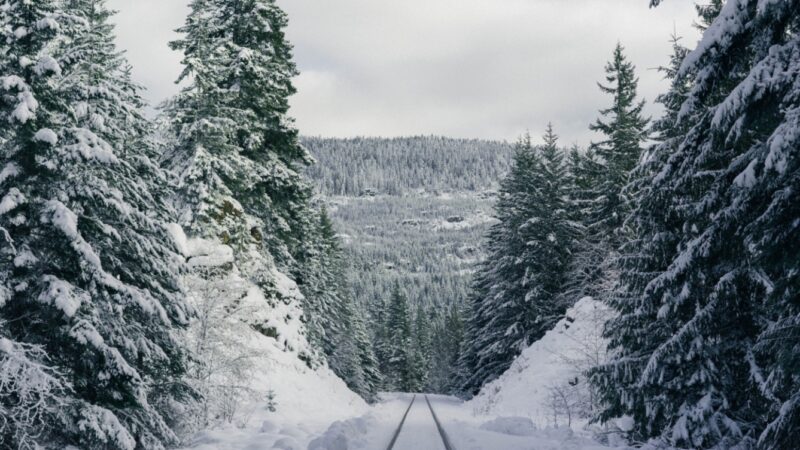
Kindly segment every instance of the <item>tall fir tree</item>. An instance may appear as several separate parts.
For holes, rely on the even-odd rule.
[[[413,382],[414,392],[424,392],[429,385],[432,353],[431,320],[431,316],[422,304],[418,304],[414,317],[413,338],[412,342]]]
[[[632,193],[625,190],[632,172],[638,163],[649,135],[649,120],[643,116],[644,101],[637,98],[638,82],[634,65],[627,60],[622,44],[616,44],[612,59],[605,67],[607,84],[597,83],[601,91],[613,97],[611,106],[600,111],[601,116],[590,126],[591,130],[603,135],[604,140],[592,144],[581,165],[574,168],[580,172],[578,176],[589,177],[588,182],[576,192],[578,202],[583,208],[579,209],[582,221],[586,228],[576,251],[576,262],[579,266],[573,268],[572,275],[579,277],[570,281],[577,297],[588,296],[601,297],[613,287],[617,277],[614,261],[618,256],[619,247],[629,239],[623,224],[631,209]]]
[[[553,326],[569,306],[566,299],[561,294],[574,240],[579,230],[569,213],[569,179],[564,151],[557,146],[557,137],[549,125],[543,146],[537,149],[532,146],[529,136],[525,136],[518,144],[512,171],[502,185],[496,211],[499,223],[493,226],[488,235],[488,257],[476,276],[464,352],[461,356],[462,374],[466,375],[462,388],[466,393],[475,393],[482,385],[503,373],[519,353]]]
[[[177,175],[179,190],[176,203],[181,213],[180,222],[190,236],[219,241],[233,249],[235,269],[264,292],[267,302],[264,306],[266,313],[253,319],[252,326],[270,337],[276,332],[262,320],[271,308],[283,303],[298,311],[309,306],[284,293],[280,285],[283,274],[290,275],[305,296],[312,297],[317,293],[306,271],[318,269],[319,265],[300,259],[318,255],[316,238],[303,243],[301,236],[319,237],[317,217],[310,205],[311,189],[299,171],[312,160],[298,142],[297,131],[288,115],[288,97],[295,92],[291,79],[296,73],[289,44],[283,31],[287,24],[286,14],[271,0],[195,0],[190,5],[190,13],[180,30],[182,38],[170,44],[173,49],[183,52],[184,69],[179,79],[188,83],[164,110],[169,115],[174,144],[164,155],[163,164]],[[321,362],[321,349],[293,348],[312,366]]]
[[[458,393],[460,389],[458,381],[462,376],[458,372],[458,364],[461,352],[461,345],[464,338],[464,332],[463,313],[459,305],[452,304],[439,320],[435,322],[432,333],[432,358],[429,385],[432,392],[449,393]]]
[[[360,360],[360,368],[364,382],[364,389],[360,393],[367,401],[372,402],[377,401],[377,394],[382,386],[383,380],[383,376],[380,371],[378,359],[373,350],[373,343],[369,336],[363,313],[355,309],[355,313],[351,317],[351,321],[350,333],[355,343],[357,350],[357,354]]]
[[[636,237],[622,260],[621,284],[610,302],[621,314],[608,325],[613,361],[594,370],[594,378],[607,405],[600,418],[605,419],[626,414],[634,418],[633,439],[659,438],[669,445],[698,448],[789,448],[800,439],[800,392],[798,380],[798,270],[800,158],[796,148],[800,148],[800,76],[800,5],[797,1],[763,2],[752,0],[733,0],[713,3],[700,11],[705,33],[697,48],[685,55],[673,76],[673,89],[665,99],[685,99],[669,107],[660,144],[652,152],[653,167],[642,171],[647,180],[631,219]]]
[[[388,316],[386,321],[387,349],[385,375],[389,383],[387,387],[405,392],[412,392],[416,389],[414,364],[416,362],[414,358],[412,317],[407,297],[397,282],[393,289],[391,298],[388,307]]]
[[[168,423],[166,405],[175,404],[182,393],[177,390],[186,359],[176,331],[187,323],[188,311],[177,283],[181,264],[165,226],[170,214],[153,183],[162,177],[146,157],[151,152],[143,147],[147,125],[138,111],[141,102],[128,75],[126,62],[114,49],[110,13],[102,1],[11,1],[3,3],[2,30],[5,49],[0,56],[0,114],[6,124],[0,145],[1,168],[0,183],[0,230],[4,239],[0,254],[0,369],[0,410],[21,415],[4,417],[0,438],[4,447],[57,448],[72,445],[89,448],[163,448],[178,441]],[[40,400],[35,417],[13,410],[32,398]],[[9,380],[9,367],[36,378]]]

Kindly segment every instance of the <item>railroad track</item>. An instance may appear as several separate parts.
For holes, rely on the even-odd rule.
[[[425,398],[435,423],[440,436],[441,437],[446,450],[455,450],[450,442],[449,438],[433,408],[429,399],[427,395],[425,395]]]
[[[430,413],[430,417],[433,419],[431,426],[435,426],[445,450],[455,450],[434,409],[427,395],[424,396]],[[412,399],[390,441],[387,450],[393,450],[402,432],[408,416],[416,400],[417,395],[415,394]]]
[[[412,399],[402,418],[400,423],[393,436],[387,449],[388,450],[393,450],[395,444],[398,438],[409,413],[413,405],[416,398],[416,393],[412,398]]]

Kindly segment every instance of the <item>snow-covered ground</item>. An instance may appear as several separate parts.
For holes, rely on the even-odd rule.
[[[248,280],[234,264],[233,249],[218,242],[199,239],[188,239],[179,225],[173,225],[170,230],[180,251],[196,271],[206,269],[220,271],[220,275],[210,281],[191,275],[184,280],[190,302],[199,314],[187,335],[192,348],[201,348],[193,356],[203,358],[210,370],[192,381],[201,389],[212,385],[218,389],[206,389],[213,408],[211,416],[226,415],[227,420],[212,420],[216,426],[193,435],[188,439],[187,448],[202,450],[277,449],[304,449],[310,440],[324,431],[334,420],[366,414],[369,406],[326,366],[306,363],[311,353],[304,335],[301,308],[302,295],[294,282],[266,262],[261,269],[268,272],[278,299],[268,299],[263,290]],[[219,389],[232,385],[243,389]]]
[[[567,449],[582,450],[609,449],[594,441],[588,433],[577,432],[567,427],[555,428],[539,428],[528,417],[503,417],[475,414],[472,408],[458,399],[446,396],[428,395],[431,403],[453,447],[459,450],[528,450],[532,449],[551,450]],[[386,449],[412,398],[412,394],[392,394],[384,397],[384,401],[373,407],[366,415],[334,423],[324,434],[310,443],[308,450],[379,450]],[[394,450],[441,450],[445,448],[423,395],[418,395],[394,446]]]
[[[607,341],[602,337],[603,326],[613,313],[600,302],[587,297],[577,302],[557,325],[541,339],[522,352],[512,365],[502,376],[483,387],[480,393],[466,405],[480,415],[522,416],[531,418],[537,426],[558,426],[568,423],[567,412],[572,413],[572,426],[582,426],[587,422],[578,417],[585,407],[586,382],[581,372],[606,360]]]
[[[586,406],[578,401],[565,407],[574,408],[571,426],[567,426],[564,406],[553,403],[553,389],[579,380],[578,387],[585,387],[580,378],[584,366],[603,359],[605,346],[600,333],[610,313],[601,303],[585,297],[568,311],[566,318],[540,340],[524,351],[506,374],[486,386],[472,401],[465,402],[453,397],[432,395],[428,397],[452,444],[457,450],[507,450],[550,449],[597,450],[611,448],[596,442],[577,410]],[[265,355],[254,381],[261,391],[272,390],[277,393],[277,412],[269,412],[263,399],[254,399],[249,406],[252,410],[245,424],[203,432],[196,436],[190,448],[202,450],[258,450],[263,449],[302,450],[381,450],[387,448],[414,394],[382,394],[380,402],[373,406],[366,405],[326,368],[311,370],[292,353],[284,351],[269,338],[257,341]],[[424,395],[418,394],[394,447],[398,450],[440,450],[444,447]]]
[[[265,398],[256,398],[242,406],[244,419],[239,423],[202,432],[193,437],[187,448],[207,450],[305,449],[309,441],[323,432],[335,420],[364,414],[370,409],[363,400],[347,388],[343,381],[337,377],[327,367],[311,370],[294,353],[283,351],[275,340],[253,333],[249,341],[252,349],[261,350],[263,356],[259,357],[251,386],[255,392],[275,392],[276,412],[270,412]]]

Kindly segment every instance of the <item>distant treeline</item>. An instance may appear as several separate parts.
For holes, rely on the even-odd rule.
[[[306,137],[301,140],[304,145],[318,161],[309,170],[310,177],[315,180],[324,195],[365,196],[379,194],[398,195],[421,190],[429,192],[478,191],[490,188],[508,172],[513,154],[513,146],[505,142],[448,138],[432,136],[397,138],[363,138],[335,139]]]

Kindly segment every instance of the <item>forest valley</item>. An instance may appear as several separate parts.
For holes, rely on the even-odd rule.
[[[14,449],[308,448],[313,449],[385,448],[386,427],[416,401],[446,412],[445,428],[466,430],[451,438],[458,448],[612,448],[792,449],[800,437],[800,0],[711,0],[696,7],[701,40],[691,48],[672,35],[673,52],[660,69],[671,87],[656,99],[664,113],[646,118],[635,66],[620,43],[612,51],[600,86],[608,105],[589,128],[602,138],[587,147],[562,145],[556,124],[540,124],[542,139],[525,134],[515,143],[430,137],[333,139],[301,137],[288,112],[297,69],[284,31],[289,19],[273,0],[193,0],[178,39],[168,44],[183,55],[179,93],[159,106],[159,116],[150,119],[128,62],[115,45],[113,14],[104,0],[0,0],[0,447]],[[443,394],[419,400],[395,393]]]

